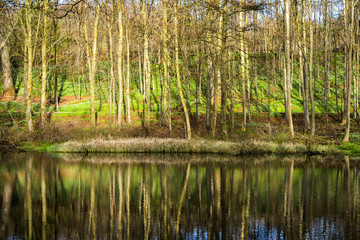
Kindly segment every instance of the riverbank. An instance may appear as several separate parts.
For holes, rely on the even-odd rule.
[[[46,146],[35,147],[31,150],[58,153],[197,153],[218,154],[231,155],[235,156],[239,155],[262,154],[308,154],[313,155],[336,154],[341,153],[336,147],[310,144],[306,145],[299,143],[279,143],[259,141],[251,141],[233,142],[210,140],[196,140],[174,139],[142,138],[129,138],[127,139],[121,139],[111,140],[97,139],[86,141],[70,141],[63,143]]]
[[[29,151],[55,152],[110,153],[143,153],[206,153],[234,155],[255,154],[309,154],[313,155],[326,154],[330,155],[335,154],[360,155],[360,128],[355,123],[350,136],[351,143],[341,144],[343,134],[340,125],[333,119],[328,124],[318,117],[316,136],[311,136],[301,125],[303,121],[301,116],[294,115],[297,124],[295,138],[291,137],[282,116],[274,116],[271,120],[271,128],[262,114],[253,115],[252,123],[246,124],[246,131],[242,131],[241,124],[236,124],[234,129],[228,132],[228,135],[224,136],[217,130],[214,136],[206,130],[203,116],[198,123],[192,122],[193,141],[184,140],[184,126],[181,119],[173,118],[172,132],[155,119],[146,129],[138,122],[120,127],[113,125],[100,124],[97,128],[91,128],[86,118],[82,120],[69,118],[65,116],[53,118],[51,122],[43,126],[36,122],[34,133],[29,133],[22,121],[16,121],[10,126],[5,124],[7,121],[0,125],[0,151],[16,150]]]

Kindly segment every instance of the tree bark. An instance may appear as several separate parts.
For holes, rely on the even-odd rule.
[[[168,69],[169,65],[168,42],[168,33],[167,29],[168,25],[168,19],[167,10],[168,4],[167,0],[162,0],[163,23],[163,63],[164,71],[163,90],[164,94],[163,99],[164,99],[163,104],[164,104],[163,108],[163,112],[166,126],[168,127],[170,132],[172,130],[171,117],[171,111],[170,90],[169,73]]]
[[[314,96],[313,85],[314,87],[313,78],[313,32],[312,13],[312,9],[311,0],[308,0],[309,28],[309,36],[310,40],[309,53],[309,84],[311,108],[311,136],[315,136],[315,109]]]
[[[119,16],[118,22],[119,32],[118,53],[118,89],[119,94],[118,105],[118,110],[117,115],[118,123],[117,121],[118,127],[122,127],[123,113],[123,62],[123,26],[124,4],[124,0],[120,0],[118,3],[118,18]]]
[[[174,8],[174,21],[175,41],[175,58],[176,72],[177,82],[179,94],[183,109],[184,113],[185,129],[185,134],[186,138],[190,140],[191,138],[191,129],[189,116],[188,111],[183,94],[182,90],[181,81],[180,71],[179,52],[178,28],[178,21],[177,10],[178,0],[176,0]]]
[[[130,50],[129,27],[129,23],[126,30],[126,62],[127,60],[126,69],[126,88],[125,92],[126,106],[126,123],[129,124],[131,123],[131,109],[130,88],[130,80],[131,76],[130,73]]]
[[[352,1],[348,0],[344,0],[344,9],[345,29],[346,33],[345,56],[347,58],[346,65],[346,73],[345,77],[346,85],[345,83],[346,88],[345,105],[345,121],[346,119],[345,135],[342,142],[348,142],[350,134],[350,114],[351,96],[352,90],[351,92],[352,72],[353,68],[352,63],[353,41],[353,35],[354,11],[354,5]]]
[[[41,97],[40,101],[41,113],[41,123],[44,127],[44,125],[46,121],[46,94],[47,74],[47,24],[48,4],[48,0],[44,0],[43,3],[44,10],[43,15],[44,15],[43,30],[42,48],[41,52],[42,56],[42,68],[41,89]]]
[[[25,103],[25,110],[26,120],[28,127],[29,132],[33,132],[32,111],[31,113],[32,105],[32,64],[33,60],[32,53],[32,28],[31,24],[32,20],[31,11],[31,2],[30,0],[26,0],[25,3],[25,10],[26,32],[25,42],[26,58],[26,78],[24,79],[25,89],[24,93]]]
[[[96,61],[97,45],[98,25],[99,18],[100,12],[100,2],[98,2],[96,8],[96,13],[94,25],[93,40],[91,63],[90,80],[90,91],[91,111],[91,124],[94,129],[96,126],[95,102],[95,85],[96,65]]]
[[[286,0],[285,3],[285,12],[286,40],[285,49],[286,69],[286,74],[285,78],[286,88],[287,101],[286,103],[287,109],[288,115],[287,113],[288,119],[288,123],[290,132],[292,139],[294,136],[294,132],[292,116],[291,109],[291,86],[290,88],[291,81],[290,64],[291,66],[290,51],[290,0]]]
[[[3,91],[3,97],[9,97],[14,98],[15,96],[15,90],[14,85],[11,74],[11,65],[9,53],[9,48],[7,42],[7,40],[4,40],[5,42],[2,49],[1,57],[3,73],[4,84]]]
[[[109,46],[109,50],[108,54],[109,54],[110,74],[110,78],[108,86],[109,86],[109,126],[111,126],[113,122],[113,106],[116,102],[113,102],[113,93],[115,90],[113,87],[115,80],[114,61],[114,56],[113,47],[114,49],[113,42],[113,36],[112,34],[113,30],[112,26],[114,21],[114,17],[113,13],[110,14],[112,15],[108,17],[108,36],[109,40],[108,42]],[[113,8],[115,7],[114,5]]]
[[[245,50],[245,32],[244,34],[245,28],[245,23],[244,16],[243,12],[240,12],[239,21],[239,25],[242,29],[239,30],[241,31],[240,38],[240,56],[241,60],[240,73],[242,92],[242,107],[243,112],[242,131],[245,132],[246,130],[246,68],[246,63],[245,54],[246,56]]]

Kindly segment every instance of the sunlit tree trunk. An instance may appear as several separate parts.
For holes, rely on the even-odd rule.
[[[324,46],[325,50],[324,57],[324,67],[325,87],[324,95],[325,99],[325,115],[327,123],[328,121],[328,110],[329,92],[329,86],[328,67],[328,57],[329,59],[328,52],[329,47],[328,45],[330,44],[328,40],[328,34],[329,36],[328,30],[329,32],[328,25],[328,1],[324,1],[325,6],[324,13],[324,23],[325,27]]]
[[[312,13],[312,5],[311,0],[308,0],[308,6],[309,26],[309,40],[310,44],[309,49],[309,84],[311,108],[311,136],[315,136],[315,109],[314,94],[313,85],[314,87],[313,76],[313,32]]]
[[[267,116],[268,120],[268,127],[270,135],[272,133],[271,122],[271,83],[269,73],[270,72],[268,47],[268,31],[266,23],[266,21],[264,18],[264,40],[265,54],[266,68],[267,88],[267,98],[268,102],[267,107],[268,112]]]
[[[91,111],[91,124],[94,129],[96,126],[95,102],[95,83],[96,67],[97,45],[98,25],[99,18],[100,12],[100,2],[98,2],[96,8],[96,13],[94,25],[93,36],[93,42],[92,51],[91,62],[90,81],[90,91]]]
[[[288,113],[287,115],[288,119],[288,123],[290,131],[291,137],[294,137],[294,133],[292,116],[291,109],[291,88],[290,86],[291,82],[290,77],[291,79],[290,72],[290,60],[291,62],[290,55],[290,0],[286,0],[285,3],[285,26],[286,34],[285,53],[286,73],[285,79],[286,87],[286,93],[287,99],[286,104],[287,108],[286,109]]]
[[[351,96],[352,90],[351,92],[352,73],[353,65],[352,67],[353,39],[352,41],[353,35],[353,30],[354,14],[355,10],[354,9],[354,5],[353,1],[349,0],[344,0],[344,14],[345,24],[346,38],[345,51],[346,49],[345,56],[346,60],[345,73],[345,85],[346,89],[345,102],[345,118],[346,122],[345,135],[342,142],[348,142],[350,134],[350,114]]]
[[[246,66],[245,54],[246,56],[245,49],[245,40],[246,42],[244,30],[245,32],[245,26],[244,13],[240,11],[239,18],[239,26],[241,27],[240,32],[241,30],[240,39],[240,56],[241,60],[240,73],[242,92],[242,106],[243,114],[242,129],[243,133],[246,129],[246,68],[245,70]]]
[[[109,125],[111,126],[113,122],[113,110],[115,102],[113,102],[113,92],[116,90],[113,88],[114,82],[115,84],[114,58],[113,33],[112,35],[113,29],[114,17],[113,13],[110,14],[112,15],[108,17],[108,38],[109,38],[108,42],[109,46],[109,50],[108,54],[109,54],[110,74],[109,85],[108,83],[109,89]],[[115,4],[113,4],[113,10],[115,6]]]
[[[197,47],[198,63],[197,69],[198,75],[198,79],[196,91],[196,110],[195,119],[197,123],[199,122],[200,118],[201,96],[202,98],[202,81],[203,77],[202,70],[202,61],[203,57],[202,54],[203,54],[201,50],[202,50],[201,44],[200,43]]]
[[[43,23],[43,32],[42,47],[41,51],[42,57],[42,68],[41,87],[41,97],[40,101],[41,109],[41,124],[44,125],[46,120],[46,94],[47,74],[47,24],[48,5],[48,1],[44,0],[43,3],[43,8],[44,6],[43,13],[44,18]]]
[[[211,115],[212,121],[211,120],[212,125],[211,129],[211,133],[213,137],[215,136],[217,120],[217,110],[220,92],[220,85],[222,81],[221,68],[222,63],[221,62],[221,58],[222,44],[222,36],[223,20],[224,22],[223,15],[223,7],[221,2],[220,4],[220,12],[218,30],[217,35],[217,48],[216,46],[217,54],[217,58],[218,64],[215,65],[215,69],[216,75],[215,73],[214,90],[214,100],[212,112],[212,117]]]
[[[305,0],[302,2],[301,13],[301,27],[299,22],[298,24],[299,34],[299,49],[300,61],[299,59],[300,67],[300,72],[301,80],[298,81],[300,82],[302,81],[303,89],[303,98],[304,118],[305,128],[310,129],[309,107],[309,84],[306,63],[307,65],[307,49],[306,40],[307,42],[306,33],[306,26],[305,22],[306,8],[306,4]],[[301,29],[303,31],[300,31],[300,27]]]
[[[147,0],[142,0],[142,15],[143,19],[144,37],[144,61],[143,65],[144,71],[144,83],[145,87],[144,88],[145,92],[144,96],[145,104],[143,104],[143,108],[146,109],[146,120],[145,127],[148,132],[149,130],[150,125],[151,101],[150,95],[151,79],[150,67],[149,46],[149,36],[147,18],[146,10]],[[143,112],[144,115],[143,118],[145,122],[145,112],[144,110]]]
[[[26,120],[29,132],[33,132],[32,111],[31,112],[32,106],[32,66],[33,58],[32,51],[33,53],[32,42],[32,26],[31,6],[31,2],[30,0],[26,0],[25,3],[25,19],[26,25],[25,23],[26,33],[25,40],[26,62],[27,64],[25,69],[26,73],[24,81],[25,87],[24,91],[25,105],[25,110]]]
[[[360,34],[360,28],[359,24],[355,24],[356,29],[355,27],[356,34],[353,38],[353,45],[355,49],[354,50],[354,97],[354,119],[359,119],[359,66],[360,58],[359,60],[360,54],[360,44],[359,40]]]
[[[124,4],[124,0],[120,0],[118,3],[118,23],[119,31],[118,52],[118,81],[118,90],[119,94],[118,107],[117,117],[118,121],[117,123],[120,128],[121,128],[123,115],[122,116],[123,110],[123,43],[124,39],[123,32],[123,28]]]
[[[129,25],[130,27],[129,23],[126,30],[126,62],[127,60],[126,69],[126,88],[125,92],[126,106],[126,123],[129,124],[131,123],[131,111],[130,88],[130,77],[131,79],[130,70],[130,38],[130,32]]]
[[[178,8],[177,4],[178,4],[177,0],[176,1],[174,7],[174,14],[173,18],[174,18],[175,44],[175,62],[177,83],[179,94],[183,109],[184,113],[185,127],[185,136],[187,139],[191,139],[191,129],[189,116],[188,111],[183,94],[181,80],[180,71],[179,50],[178,29],[178,19],[177,8]]]
[[[54,90],[54,107],[56,111],[59,109],[59,101],[58,82],[58,61],[57,63],[58,57],[58,45],[56,41],[55,43],[53,44],[54,48]],[[58,23],[56,18],[54,18],[53,21],[54,41],[58,40],[57,39],[58,35]],[[55,3],[55,11],[57,10],[58,4],[58,0],[56,0]]]
[[[164,106],[163,107],[163,112],[166,126],[168,127],[171,132],[172,129],[171,119],[170,96],[170,90],[169,73],[168,66],[169,68],[169,63],[168,42],[168,30],[167,32],[168,24],[168,19],[167,10],[168,4],[167,0],[162,0],[163,25],[163,65],[164,69],[163,88],[164,95],[163,97],[164,101],[163,102]]]

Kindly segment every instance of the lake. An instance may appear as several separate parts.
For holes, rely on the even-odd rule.
[[[360,239],[360,179],[359,175],[360,161],[352,160],[346,157],[334,157],[330,158],[298,156],[283,157],[279,156],[231,157],[211,155],[129,154],[78,155],[74,154],[50,155],[39,153],[0,153],[0,200],[1,206],[0,239],[210,239]]]

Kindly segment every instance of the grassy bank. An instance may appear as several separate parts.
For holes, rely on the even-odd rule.
[[[334,154],[339,152],[336,148],[328,146],[310,144],[306,145],[299,143],[281,143],[258,141],[227,142],[223,141],[207,140],[194,140],[172,139],[142,138],[131,138],[129,139],[107,140],[99,139],[80,142],[82,141],[73,141],[37,148],[40,150],[48,152],[65,153],[206,153],[215,154],[236,155],[259,154]]]

